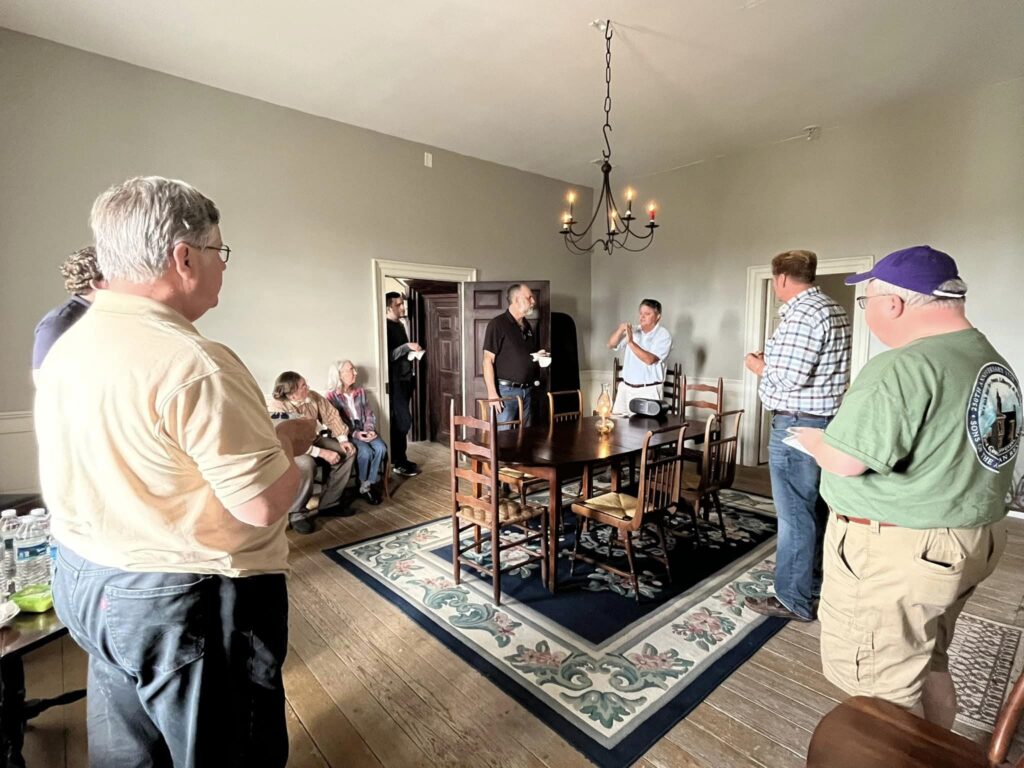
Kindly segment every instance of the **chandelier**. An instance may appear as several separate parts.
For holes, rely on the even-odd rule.
[[[603,160],[601,164],[603,179],[600,196],[595,206],[592,218],[582,230],[577,229],[578,222],[574,217],[575,192],[570,191],[567,197],[569,208],[568,213],[563,213],[561,230],[567,249],[571,252],[582,254],[590,251],[599,243],[608,254],[618,248],[633,252],[642,251],[653,242],[654,230],[659,226],[656,222],[656,205],[652,202],[647,206],[648,223],[634,230],[633,223],[639,218],[633,215],[634,192],[631,188],[626,190],[626,209],[624,214],[620,214],[611,190],[610,175],[612,169],[609,133],[612,129],[610,122],[611,100],[611,44],[613,33],[611,21],[607,20],[603,25],[606,45],[606,97],[604,103],[605,120],[603,131],[606,148],[602,152]],[[607,225],[607,230],[599,236],[600,231]],[[590,245],[584,244],[589,238]],[[601,26],[599,22],[595,22],[595,26]]]

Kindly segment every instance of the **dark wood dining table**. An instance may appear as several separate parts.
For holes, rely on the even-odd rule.
[[[641,452],[647,432],[664,427],[686,425],[685,439],[702,437],[705,425],[701,422],[687,423],[677,417],[662,419],[634,416],[627,418],[613,418],[615,428],[605,435],[597,432],[598,417],[586,417],[576,420],[498,432],[497,448],[500,462],[547,481],[550,488],[548,508],[549,537],[548,560],[548,589],[556,591],[560,512],[562,505],[562,482],[581,475],[584,483],[583,498],[589,498],[592,494],[590,469],[596,464],[607,463],[611,465],[612,491],[619,491],[622,461]]]

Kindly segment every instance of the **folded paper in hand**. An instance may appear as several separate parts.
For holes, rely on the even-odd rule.
[[[797,435],[791,433],[781,441],[786,445],[809,455],[813,455],[800,443]]]

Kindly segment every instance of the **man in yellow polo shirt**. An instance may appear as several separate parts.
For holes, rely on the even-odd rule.
[[[824,577],[820,608],[822,665],[825,677],[850,694],[883,698],[950,729],[956,712],[956,698],[946,656],[958,615],[975,588],[994,570],[1005,546],[1006,498],[1024,424],[1019,381],[1005,360],[965,317],[966,287],[951,256],[925,245],[891,253],[869,272],[849,278],[846,283],[869,281],[860,302],[871,330],[890,350],[873,358],[856,379],[827,430],[800,429],[798,438],[823,469],[821,492],[831,511],[824,544]]]
[[[109,282],[86,315],[54,344],[39,372],[35,410],[41,482],[59,552],[53,595],[58,615],[90,657],[88,711],[90,765],[95,767],[144,765],[286,765],[288,749],[281,670],[287,647],[286,514],[297,493],[299,475],[292,458],[307,451],[316,429],[311,420],[287,420],[274,429],[254,378],[230,349],[201,336],[191,324],[217,304],[230,249],[222,241],[217,206],[190,185],[157,177],[130,179],[98,197],[90,215],[100,267]]]

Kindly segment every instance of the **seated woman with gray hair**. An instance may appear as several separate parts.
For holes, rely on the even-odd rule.
[[[359,494],[370,504],[380,504],[381,498],[372,485],[379,477],[387,450],[386,445],[376,430],[376,417],[368,402],[364,388],[356,386],[357,370],[350,360],[338,360],[331,364],[328,373],[326,398],[336,408],[349,429],[349,433],[356,450],[356,459],[359,484]]]

